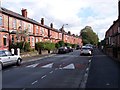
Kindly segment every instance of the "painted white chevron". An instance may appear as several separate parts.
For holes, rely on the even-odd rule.
[[[26,67],[32,67],[32,68],[36,67],[39,63],[35,64],[33,64]]]
[[[42,66],[42,68],[52,68],[53,64],[54,63],[52,63]]]
[[[75,69],[75,68],[74,64],[70,64],[66,66],[61,69]]]

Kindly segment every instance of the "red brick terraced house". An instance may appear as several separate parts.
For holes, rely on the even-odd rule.
[[[33,48],[35,48],[35,43],[37,42],[41,42],[50,41],[54,43],[58,43],[57,42],[62,40],[62,32],[54,28],[52,23],[48,26],[44,24],[44,18],[41,18],[41,19],[40,23],[34,20],[27,17],[27,11],[28,10],[24,9],[21,10],[22,14],[22,15],[19,14],[9,10],[5,8],[1,8],[0,15],[0,50],[7,49],[9,49],[10,44],[17,42],[23,41],[23,39],[19,37],[19,38],[20,39],[16,38],[16,34],[18,31],[25,30],[26,30],[27,28],[29,36],[25,38],[26,41],[30,43],[30,47]],[[73,44],[77,44],[82,45],[82,41],[80,37],[76,37],[75,35],[70,35],[67,33],[65,33],[64,38],[64,42],[70,43]]]
[[[111,26],[106,32],[105,39],[106,49],[106,53],[111,56],[119,59],[120,61],[120,30],[118,29],[119,25],[119,19],[118,19],[112,23],[114,24],[112,25]]]
[[[113,57],[118,59],[119,62],[120,60],[120,0],[118,2],[118,19],[112,23],[114,24],[112,25],[111,26],[106,32],[105,39],[104,40],[105,46],[105,50],[107,54]]]

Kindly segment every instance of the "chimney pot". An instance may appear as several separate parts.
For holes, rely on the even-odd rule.
[[[22,12],[22,16],[26,18],[27,18],[27,9],[22,9],[21,12]]]
[[[41,24],[44,25],[44,18],[41,18]]]
[[[53,23],[52,24],[51,22],[50,27],[53,28]]]

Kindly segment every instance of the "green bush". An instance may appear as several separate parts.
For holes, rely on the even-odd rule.
[[[65,46],[70,46],[70,43],[65,43],[64,42]]]
[[[55,43],[55,47],[58,49],[60,46],[60,44],[59,43]]]
[[[72,48],[76,48],[77,46],[77,44],[72,44]]]
[[[37,50],[41,50],[39,49],[43,50],[44,48],[44,43],[42,42],[37,42],[35,45],[35,49]]]
[[[21,51],[23,48],[23,42],[17,42],[16,45],[18,49],[19,47]]]
[[[60,47],[64,46],[64,41],[60,41],[58,42],[60,46]]]
[[[25,42],[25,44],[24,48],[23,48],[25,52],[28,51],[30,51],[30,44],[31,43]]]
[[[55,49],[55,44],[50,42],[44,42],[44,49],[46,50],[50,50],[48,51],[53,50]]]

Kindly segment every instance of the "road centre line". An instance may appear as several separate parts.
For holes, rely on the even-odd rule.
[[[91,58],[89,61],[90,64],[91,60]]]
[[[54,72],[52,71],[50,72],[48,72],[52,74]]]
[[[41,79],[45,78],[47,75],[45,75],[41,77]]]
[[[23,90],[27,89],[25,88],[21,89]]]
[[[33,82],[32,85],[33,85],[39,81],[37,80]]]
[[[88,68],[85,70],[88,71],[90,69]]]
[[[58,70],[58,68],[55,68],[55,70]]]
[[[3,71],[5,72],[9,72],[11,70],[5,70],[7,71]]]

